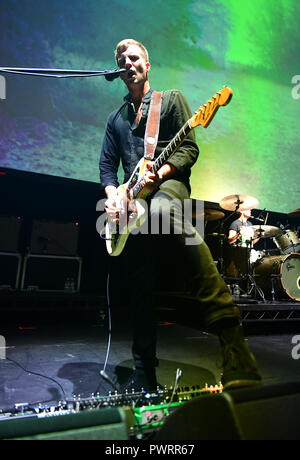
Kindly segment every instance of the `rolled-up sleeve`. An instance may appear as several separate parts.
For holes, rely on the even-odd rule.
[[[99,169],[100,167],[100,181],[103,188],[107,187],[108,185],[119,186],[118,179],[118,169],[120,162],[120,157],[116,140],[116,136],[114,132],[114,117],[112,113],[108,119],[107,123],[100,156]]]

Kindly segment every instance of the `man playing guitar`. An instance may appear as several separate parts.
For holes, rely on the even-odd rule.
[[[182,232],[170,236],[177,257],[176,268],[179,268],[189,284],[189,289],[203,315],[203,329],[219,336],[223,354],[223,367],[222,382],[225,389],[256,384],[261,381],[255,360],[246,343],[239,322],[239,313],[225,283],[217,270],[209,249],[197,231],[191,226],[183,227],[178,203],[183,203],[190,195],[190,179],[191,168],[198,158],[199,151],[192,130],[181,143],[176,152],[164,165],[155,172],[147,168],[142,180],[142,185],[149,193],[147,200],[151,220],[169,214],[171,227],[182,226]],[[109,219],[118,223],[122,209],[128,204],[128,197],[117,179],[120,161],[125,175],[124,182],[128,181],[137,163],[144,155],[144,138],[151,99],[153,91],[149,82],[150,63],[147,50],[142,44],[132,39],[124,39],[116,46],[115,55],[118,66],[126,70],[120,77],[126,85],[129,93],[125,98],[125,103],[109,115],[100,158],[100,179],[107,198],[105,205],[105,209]],[[165,253],[163,248],[157,255],[156,246],[157,240],[150,235],[133,235],[121,256],[127,257],[126,267],[133,322],[133,344],[132,349],[135,366],[134,378],[128,385],[128,389],[140,387],[150,390],[155,390],[157,385],[155,369],[158,364],[156,353],[156,323],[152,296],[154,287],[150,280]],[[163,92],[161,107],[158,140],[154,158],[158,156],[192,115],[184,95],[179,90],[168,90]],[[192,245],[186,244],[186,238],[192,236],[194,241]]]

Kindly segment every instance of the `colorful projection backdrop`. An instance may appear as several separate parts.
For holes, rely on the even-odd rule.
[[[234,93],[231,103],[219,111],[208,129],[195,128],[201,155],[192,173],[192,197],[215,202],[226,196],[237,193],[251,195],[259,200],[259,208],[282,212],[289,212],[299,207],[299,177],[300,53],[299,30],[300,4],[298,0],[154,0],[147,1],[101,0],[2,0],[0,21],[1,51],[0,66],[87,69],[97,70],[114,69],[113,50],[118,41],[126,37],[136,38],[146,45],[150,53],[152,68],[150,77],[152,86],[159,90],[178,88],[186,95],[192,110],[196,110],[224,85],[230,86]],[[60,79],[7,75],[2,74],[0,108],[0,166],[89,181],[99,182],[98,159],[107,117],[112,110],[121,104],[126,89],[120,79],[110,83],[103,77]]]

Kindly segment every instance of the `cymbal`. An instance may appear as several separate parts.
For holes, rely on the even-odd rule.
[[[192,217],[195,218],[201,218],[207,221],[213,221],[221,219],[226,215],[221,211],[217,210],[208,208],[201,208],[197,213],[197,209],[194,209],[192,213]]]
[[[213,221],[221,219],[226,215],[221,211],[216,210],[212,209],[206,209],[205,208],[204,213],[205,220],[209,221]]]
[[[295,210],[290,212],[289,214],[288,212],[288,216],[294,218],[300,217],[300,208],[299,208]]]
[[[272,226],[266,225],[253,225],[251,228],[254,230],[255,238],[262,238],[273,237],[277,235],[281,232],[280,228]]]
[[[246,195],[231,195],[226,197],[225,197],[219,202],[220,207],[226,210],[233,211],[239,211],[250,210],[258,207],[258,201],[256,198]]]

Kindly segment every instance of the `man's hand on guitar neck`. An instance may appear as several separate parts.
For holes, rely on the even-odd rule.
[[[150,163],[146,165],[146,166],[148,170],[145,174],[143,179],[141,183],[146,190],[152,191],[158,188],[164,180],[166,180],[172,177],[176,171],[176,169],[173,165],[169,163],[165,163],[156,173],[150,171],[152,164]]]

